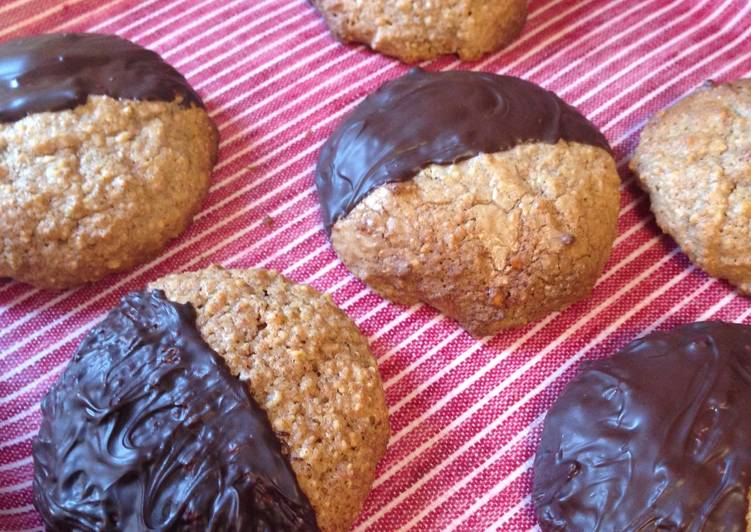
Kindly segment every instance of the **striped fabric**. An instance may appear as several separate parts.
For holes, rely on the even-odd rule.
[[[0,530],[40,529],[41,523],[31,504],[31,442],[39,426],[39,402],[64,367],[85,332],[125,294],[168,272],[204,267],[215,262],[234,267],[267,267],[329,293],[369,337],[383,376],[394,434],[357,527],[361,530],[422,529],[527,530],[536,526],[530,502],[532,463],[543,416],[582,359],[602,357],[648,331],[703,319],[751,321],[751,304],[726,285],[695,270],[671,240],[661,235],[625,163],[647,118],[709,79],[725,81],[751,73],[751,1],[741,0],[532,0],[529,20],[521,38],[509,48],[470,65],[448,57],[426,64],[429,69],[473,69],[522,76],[554,91],[580,109],[602,129],[614,147],[623,179],[619,234],[612,257],[591,298],[529,326],[477,342],[440,314],[423,306],[404,308],[384,301],[351,276],[335,256],[323,232],[312,180],[318,149],[345,113],[383,82],[403,74],[407,67],[359,47],[339,45],[329,36],[319,16],[305,0],[0,0],[0,40],[41,32],[92,31],[118,34],[155,50],[185,74],[202,95],[221,132],[221,151],[208,200],[192,227],[154,261],[125,274],[69,292],[48,294],[9,280],[0,281]]]

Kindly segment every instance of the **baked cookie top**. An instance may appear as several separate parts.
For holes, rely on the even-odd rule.
[[[93,34],[47,34],[0,43],[0,274],[46,289],[71,288],[135,266],[154,257],[168,241],[184,231],[200,207],[207,190],[218,147],[218,133],[201,100],[182,75],[153,52],[116,36]]]
[[[365,2],[354,0],[312,0],[313,5],[319,9],[333,34],[344,42],[361,42],[381,53],[392,56],[409,63],[431,59],[443,54],[457,54],[463,60],[476,60],[485,54],[499,49],[513,41],[523,29],[527,13],[527,0],[369,0]]]
[[[611,358],[585,363],[577,376],[569,383],[547,415],[534,467],[534,502],[542,530],[716,530],[745,532],[751,482],[751,418],[745,408],[751,403],[751,326],[707,321],[683,326],[668,332],[657,332],[635,341]]]
[[[672,236],[692,261],[712,276],[726,279],[745,293],[751,293],[751,149],[751,79],[742,79],[730,83],[716,84],[711,82],[652,118],[642,132],[640,141],[631,163],[642,187],[649,193],[652,210],[660,227]]]
[[[371,487],[377,463],[384,453],[389,436],[388,415],[378,368],[365,339],[352,321],[325,296],[306,286],[291,283],[278,273],[262,270],[229,270],[214,266],[197,272],[170,275],[150,284],[151,289],[163,289],[169,299],[182,303],[190,303],[196,308],[198,329],[207,342],[227,363],[232,373],[247,383],[254,398],[268,414],[272,428],[288,450],[288,456],[301,488],[314,508],[319,526],[324,530],[348,530],[354,522]]]

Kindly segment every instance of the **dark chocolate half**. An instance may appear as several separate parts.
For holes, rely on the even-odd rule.
[[[204,342],[196,328],[194,307],[169,302],[161,291],[129,294],[85,339],[65,371],[42,402],[42,424],[33,446],[34,470],[34,503],[49,530],[317,530],[316,518],[264,413],[241,381],[233,376],[221,358]]]
[[[542,530],[611,531],[745,531],[751,468],[751,326],[706,321],[681,327],[669,332],[657,332],[634,342],[609,359],[585,363],[547,415],[534,467],[534,503]]]
[[[167,63],[156,53],[117,36],[89,33],[41,34],[0,43],[0,122],[13,122],[33,113],[71,109],[86,102],[89,95],[104,95],[119,99],[172,101],[179,97],[183,106],[203,106],[202,100],[180,73]]]
[[[595,126],[576,110],[554,94],[532,83],[515,77],[465,71],[431,73],[413,68],[407,75],[389,82],[363,100],[355,110],[346,117],[322,148],[317,166],[316,181],[322,207],[324,227],[329,234],[334,223],[349,212],[375,188],[384,184],[409,180],[429,164],[452,164],[479,154],[499,152],[527,142],[555,143],[561,140],[591,145],[610,151],[608,142]]]

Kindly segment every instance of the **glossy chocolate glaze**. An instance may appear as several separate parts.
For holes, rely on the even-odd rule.
[[[429,164],[452,164],[479,154],[499,152],[527,142],[556,143],[561,140],[592,145],[611,151],[608,142],[592,123],[554,94],[530,82],[514,77],[464,71],[432,73],[414,69],[404,76],[389,82],[364,100],[340,125],[322,148],[316,172],[316,182],[322,207],[324,227],[329,234],[334,223],[349,212],[372,190],[384,184],[409,180]]]
[[[583,364],[581,372],[568,385],[547,416],[534,467],[534,502],[542,530],[633,531],[660,530],[745,532],[751,472],[751,326],[708,322],[684,326],[669,332],[658,332],[636,341],[611,358]]]
[[[191,306],[169,302],[161,291],[130,294],[87,336],[60,379],[42,402],[42,426],[33,446],[34,468],[34,503],[49,530],[317,530],[315,516],[294,475],[265,414],[240,380],[232,376],[222,359],[204,342],[195,326],[195,311]]]
[[[119,99],[172,101],[179,97],[183,106],[193,105],[203,107],[202,101],[182,75],[154,52],[114,35],[78,33],[46,34],[16,39],[0,43],[0,122],[13,122],[33,113],[71,109],[86,102],[89,95],[104,95]]]

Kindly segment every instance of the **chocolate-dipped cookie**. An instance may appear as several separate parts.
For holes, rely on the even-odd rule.
[[[384,452],[389,433],[387,412],[378,369],[365,340],[353,323],[325,297],[306,286],[294,285],[277,273],[261,270],[227,270],[215,266],[202,271],[168,276],[150,285],[150,292],[130,294],[87,336],[65,372],[43,401],[41,430],[34,444],[34,502],[50,530],[86,529],[303,530],[345,531],[351,527],[372,484],[376,463]]]
[[[547,415],[534,466],[534,503],[542,530],[622,531],[627,530],[698,530],[733,532],[751,530],[747,522],[751,481],[751,421],[745,409],[751,400],[751,326],[716,322],[688,324],[668,332],[653,333],[634,342],[610,358],[583,364],[580,373],[569,383]]]
[[[155,53],[116,36],[93,34],[46,34],[0,43],[0,233],[0,276],[11,277],[46,289],[62,289],[97,280],[110,273],[126,270],[155,256],[165,244],[185,230],[204,199],[217,150],[218,134],[199,97],[182,75]]]
[[[563,308],[587,295],[601,272],[614,241],[619,201],[619,179],[607,140],[585,117],[552,93],[519,78],[474,72],[429,73],[415,68],[406,75],[388,83],[365,99],[340,125],[322,148],[316,175],[325,228],[337,253],[354,274],[386,297],[402,304],[428,303],[453,318],[475,336],[494,334],[501,329],[521,325]]]
[[[729,83],[717,84],[710,82],[651,119],[643,131],[631,165],[642,187],[648,192],[657,223],[663,231],[672,236],[692,261],[710,275],[726,279],[746,295],[751,295],[751,159],[751,79],[742,79]]]
[[[319,9],[332,33],[339,39],[346,42],[361,42],[384,54],[396,57],[408,63],[432,59],[443,54],[457,54],[462,60],[476,60],[485,54],[499,49],[511,43],[520,33],[525,23],[527,12],[527,0],[415,0],[370,0],[363,2],[356,0],[312,0],[313,5]]]

